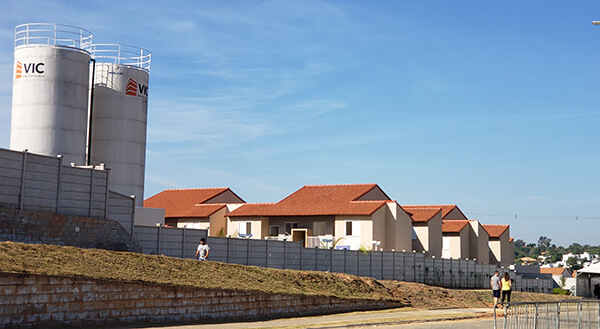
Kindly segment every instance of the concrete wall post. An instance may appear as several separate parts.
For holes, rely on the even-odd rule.
[[[90,176],[91,176],[90,181],[90,186],[89,203],[88,216],[91,217],[92,217],[93,204],[94,184],[95,169],[94,166],[92,166]]]
[[[28,149],[24,149],[23,154],[21,176],[21,182],[19,198],[19,210],[23,210],[24,201],[25,181],[26,174],[27,160]]]
[[[57,188],[56,207],[55,211],[57,212],[55,213],[60,213],[60,205],[61,195],[62,175],[62,168],[63,158],[62,154],[57,156],[58,162],[58,169]]]

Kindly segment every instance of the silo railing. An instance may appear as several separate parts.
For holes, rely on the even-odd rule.
[[[89,31],[80,27],[60,24],[48,23],[29,23],[20,25],[15,28],[15,47],[31,45],[51,45],[84,49],[88,48],[92,43],[92,33]]]
[[[112,63],[144,70],[150,72],[151,54],[148,50],[134,46],[114,44],[91,44],[87,49],[95,60],[99,63]]]

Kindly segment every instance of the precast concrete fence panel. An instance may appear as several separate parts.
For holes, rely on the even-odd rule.
[[[4,149],[0,149],[0,206],[32,211],[109,219],[115,220],[131,233],[133,228],[134,200],[129,196],[123,196],[109,190],[109,171],[92,167],[76,167],[64,164],[61,156],[55,157],[30,153],[26,151],[20,152]]]

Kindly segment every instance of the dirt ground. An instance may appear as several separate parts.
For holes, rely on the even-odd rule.
[[[426,309],[474,308],[479,308],[492,307],[493,303],[493,299],[491,290],[479,289],[450,289],[416,283],[396,281],[383,280],[381,281],[394,297],[410,303],[412,307]],[[521,292],[514,291],[511,296],[511,301],[515,302],[520,301],[552,301],[576,298],[571,296]]]

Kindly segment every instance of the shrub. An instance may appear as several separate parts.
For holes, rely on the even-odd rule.
[[[559,288],[554,288],[553,290],[553,294],[560,295],[570,295],[570,291],[565,289]]]

